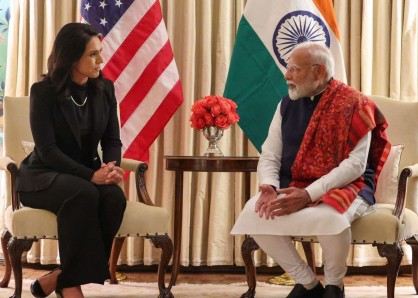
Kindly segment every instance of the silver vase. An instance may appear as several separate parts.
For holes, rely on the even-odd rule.
[[[203,133],[205,137],[209,142],[208,148],[206,150],[204,154],[204,156],[224,156],[223,154],[217,145],[218,140],[223,136],[223,131],[217,127],[215,126],[207,126],[203,128]]]

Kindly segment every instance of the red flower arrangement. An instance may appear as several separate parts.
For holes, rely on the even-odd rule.
[[[199,100],[194,103],[191,109],[192,113],[190,117],[191,127],[197,130],[201,130],[207,126],[215,126],[222,130],[229,128],[229,126],[238,122],[239,120],[239,116],[236,111],[237,106],[236,103],[229,99],[219,96],[206,96]]]

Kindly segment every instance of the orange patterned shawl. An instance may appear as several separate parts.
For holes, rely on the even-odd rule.
[[[378,177],[390,151],[390,145],[384,131],[387,126],[384,116],[373,102],[356,90],[336,80],[332,80],[324,92],[311,118],[292,168],[293,179],[291,186],[304,188],[336,167],[345,159],[354,148],[360,139],[372,130],[372,137],[368,159],[369,165],[375,172],[376,184]],[[363,178],[359,178],[340,189],[332,189],[311,206],[322,202],[331,206],[341,213],[345,212],[356,197],[358,192],[364,187]]]

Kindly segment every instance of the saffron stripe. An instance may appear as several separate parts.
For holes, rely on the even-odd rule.
[[[313,0],[314,3],[323,16],[334,33],[337,39],[340,40],[340,36],[336,19],[336,17],[331,0]]]

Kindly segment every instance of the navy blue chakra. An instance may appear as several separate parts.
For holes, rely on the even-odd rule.
[[[307,41],[322,43],[329,47],[330,45],[330,38],[328,29],[322,19],[312,13],[307,11],[300,10],[298,11],[294,11],[285,15],[279,22],[273,34],[272,43],[275,54],[281,65],[286,67],[288,58],[291,51],[297,44]]]

